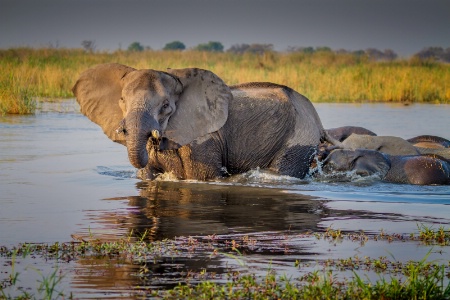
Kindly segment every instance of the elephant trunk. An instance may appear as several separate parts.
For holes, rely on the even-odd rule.
[[[148,153],[146,147],[148,139],[153,135],[155,137],[160,135],[160,127],[157,121],[146,112],[144,111],[133,111],[128,114],[125,120],[127,133],[127,147],[129,160],[132,165],[137,168],[144,168],[148,163]]]

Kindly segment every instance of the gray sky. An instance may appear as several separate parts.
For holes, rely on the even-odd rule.
[[[403,56],[408,56],[430,46],[450,47],[450,0],[0,0],[0,48],[6,48],[22,46],[39,47],[55,46],[62,47],[81,47],[82,40],[94,40],[98,50],[115,50],[119,48],[126,49],[132,42],[137,41],[154,49],[161,49],[168,42],[180,39],[188,48],[210,41],[220,41],[226,49],[234,44],[247,43],[264,43],[273,44],[276,50],[286,50],[288,46],[314,47],[327,46],[333,49],[357,50],[370,48],[391,49]]]

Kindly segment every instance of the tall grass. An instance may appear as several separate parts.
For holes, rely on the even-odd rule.
[[[450,103],[450,64],[414,59],[389,62],[373,62],[364,57],[348,54],[338,54],[333,52],[299,53],[286,53],[268,52],[261,55],[255,54],[238,55],[229,53],[213,53],[194,51],[155,51],[133,52],[124,51],[88,53],[80,49],[41,49],[17,48],[0,51],[0,105],[2,112],[25,113],[33,110],[33,104],[29,110],[8,107],[27,105],[33,97],[67,98],[72,96],[71,88],[81,72],[97,64],[115,62],[125,64],[137,68],[147,68],[156,69],[196,67],[212,70],[229,85],[251,81],[268,81],[286,85],[305,95],[314,102],[355,102],[368,101],[383,102],[387,101],[402,102]]]
[[[28,114],[33,113],[36,107],[36,100],[32,97],[36,94],[32,86],[29,81],[30,79],[20,75],[19,74],[9,73],[6,70],[6,74],[2,74],[5,76],[0,81],[0,115],[7,113],[12,114]]]

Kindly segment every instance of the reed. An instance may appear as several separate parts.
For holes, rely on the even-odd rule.
[[[5,264],[0,277],[0,299],[35,299],[78,298],[69,291],[62,290],[67,286],[65,278],[71,279],[70,273],[65,274],[61,270],[76,272],[76,268],[69,267],[71,262],[90,258],[101,266],[103,258],[110,264],[133,264],[133,275],[142,279],[137,286],[129,286],[130,298],[189,299],[450,299],[449,260],[445,257],[434,261],[429,259],[431,253],[437,251],[431,247],[427,254],[418,261],[399,261],[385,257],[376,258],[355,256],[335,259],[330,258],[321,262],[295,261],[294,267],[300,270],[298,274],[291,272],[289,276],[276,273],[270,262],[265,266],[260,265],[256,268],[247,264],[251,259],[252,252],[249,247],[262,250],[268,249],[267,240],[243,236],[230,242],[210,239],[212,237],[181,237],[171,240],[147,242],[148,232],[136,237],[131,230],[130,235],[114,241],[100,241],[90,231],[89,238],[72,234],[73,242],[47,244],[43,243],[33,244],[23,243],[11,248],[0,245],[0,257]],[[155,288],[151,285],[160,280],[151,266],[158,262],[175,257],[192,258],[195,252],[199,256],[194,258],[208,264],[210,258],[218,255],[228,259],[234,259],[240,268],[227,267],[223,269],[223,277],[218,278],[216,273],[205,268],[200,270],[180,273],[180,284],[167,290]],[[437,229],[418,224],[419,233],[408,236],[401,234],[387,234],[382,230],[378,235],[368,235],[362,232],[344,233],[339,229],[328,228],[324,231],[304,233],[300,235],[323,239],[335,244],[337,240],[346,240],[357,244],[364,240],[397,242],[418,241],[417,247],[423,241],[438,243],[441,247],[439,252],[447,250],[441,242],[443,236],[447,241],[449,229],[441,226]],[[32,264],[45,269],[45,273],[34,267],[24,268],[35,272],[39,275],[37,291],[32,289],[34,282],[21,281],[23,274],[16,269],[31,259],[44,262]],[[363,274],[374,272],[379,276],[372,281]],[[266,277],[255,271],[259,268],[267,269]],[[353,269],[350,279],[343,273]]]
[[[238,55],[230,53],[216,53],[193,51],[154,51],[132,52],[124,51],[88,53],[80,49],[43,49],[17,48],[0,51],[0,105],[2,112],[23,113],[33,112],[33,105],[28,109],[22,109],[22,103],[27,107],[34,102],[29,98],[38,97],[63,98],[73,97],[71,88],[82,71],[97,64],[115,62],[132,66],[136,68],[147,68],[156,69],[196,67],[212,70],[229,85],[251,81],[267,81],[289,86],[308,97],[312,102],[410,102],[433,103],[450,103],[450,64],[414,59],[386,62],[375,62],[363,57],[347,53],[341,54],[329,51],[310,53],[290,53],[268,52],[261,55],[255,54]]]
[[[0,82],[0,115],[7,114],[28,114],[33,113],[36,107],[36,101],[34,97],[35,94],[34,87],[29,80],[32,80],[28,77],[20,75],[14,72],[6,72]]]

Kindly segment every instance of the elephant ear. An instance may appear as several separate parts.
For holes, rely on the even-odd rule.
[[[165,133],[166,137],[175,142],[181,145],[185,145],[200,137],[218,130],[224,125],[228,117],[228,104],[232,97],[230,89],[219,77],[210,71],[194,68],[186,69],[169,69],[168,73],[178,78],[182,84],[183,88],[176,105],[177,109],[170,118]]]
[[[101,127],[106,135],[112,140],[125,145],[125,136],[116,132],[123,117],[123,113],[119,105],[119,101],[121,97],[122,89],[121,79],[127,74],[136,69],[120,64],[102,64],[87,70],[82,73],[72,89],[73,92],[76,97],[81,109],[81,112],[85,115],[92,121]]]

